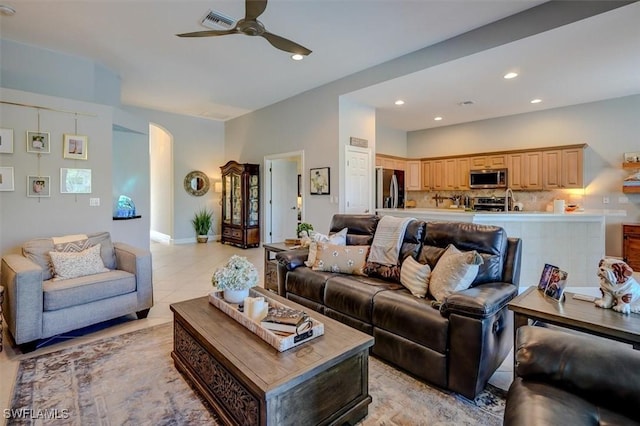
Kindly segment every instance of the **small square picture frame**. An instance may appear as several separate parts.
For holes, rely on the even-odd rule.
[[[92,173],[91,169],[60,168],[60,192],[63,194],[90,194],[92,191],[91,184],[92,186]]]
[[[37,198],[50,197],[51,193],[50,176],[42,176],[29,175],[27,178],[27,197],[35,197]]]
[[[14,167],[0,167],[0,191],[14,191]]]
[[[31,153],[50,154],[50,134],[47,132],[27,131],[27,152]]]
[[[310,195],[330,195],[330,167],[324,167],[322,168],[310,168]]]
[[[0,154],[9,154],[14,152],[14,133],[13,129],[4,128],[0,128]]]
[[[63,137],[63,158],[69,159],[86,160],[88,159],[88,137],[84,135],[64,134]]]

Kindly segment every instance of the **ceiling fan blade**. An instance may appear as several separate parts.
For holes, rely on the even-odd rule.
[[[234,28],[230,30],[212,30],[193,32],[188,33],[176,34],[179,37],[202,37],[219,36],[231,34],[236,34],[237,30]]]
[[[265,38],[268,42],[278,49],[288,52],[296,54],[300,54],[306,56],[313,52],[312,51],[294,42],[274,34],[265,31],[265,32],[260,35]]]
[[[267,0],[245,0],[245,20],[254,20],[260,16],[265,10],[267,6]]]

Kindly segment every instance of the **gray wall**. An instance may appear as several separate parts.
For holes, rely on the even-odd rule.
[[[63,133],[75,133],[75,119],[73,115],[44,110],[40,111],[40,131],[50,132],[50,154],[35,154],[26,152],[26,132],[38,130],[38,111],[30,108],[0,104],[0,127],[14,129],[14,154],[0,154],[0,165],[14,168],[15,191],[9,192],[0,192],[0,249],[2,253],[18,251],[21,244],[29,238],[54,236],[112,230],[112,112],[113,108],[95,104],[7,89],[0,89],[0,98],[4,101],[42,106],[61,110],[83,112],[96,116],[90,117],[82,116],[78,118],[77,133],[88,136],[88,161],[63,159]],[[92,194],[60,194],[60,168],[80,168],[92,170]],[[50,198],[27,198],[27,175],[51,176]],[[100,199],[100,207],[89,207],[89,197]]]
[[[133,107],[126,107],[127,111],[152,123],[160,126],[173,136],[173,189],[174,211],[172,240],[177,243],[191,242],[195,240],[195,235],[190,221],[194,213],[204,206],[214,210],[214,227],[212,232],[215,237],[219,232],[219,224],[221,211],[220,194],[213,191],[215,181],[220,181],[220,167],[234,156],[225,152],[224,141],[224,124],[216,121]],[[187,193],[183,188],[183,181],[186,174],[194,170],[199,170],[208,175],[211,181],[211,188],[208,193],[200,197],[195,197]]]

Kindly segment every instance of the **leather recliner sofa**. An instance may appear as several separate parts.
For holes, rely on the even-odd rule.
[[[412,256],[422,263],[428,263],[433,268],[445,248],[451,243],[463,251],[477,250],[487,261],[470,288],[450,294],[440,305],[432,299],[415,297],[399,283],[371,277],[315,271],[304,265],[307,255],[307,250],[295,250],[277,253],[278,265],[279,293],[289,299],[374,336],[373,354],[437,386],[451,390],[471,399],[484,389],[488,380],[509,353],[513,342],[513,318],[506,305],[518,292],[521,257],[521,239],[508,238],[503,228],[462,222],[426,222],[415,220],[407,226],[400,252],[400,259]],[[330,226],[330,234],[348,228],[347,245],[371,245],[380,216],[371,215],[335,215]]]
[[[518,329],[516,352],[516,377],[508,391],[503,424],[521,426],[550,425],[640,425],[640,352],[624,344],[561,330],[530,326],[523,326]]]

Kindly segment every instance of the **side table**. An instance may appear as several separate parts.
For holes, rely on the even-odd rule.
[[[300,248],[300,245],[290,245],[283,242],[273,243],[263,244],[265,258],[264,259],[264,286],[267,290],[278,293],[277,262],[275,258],[276,253],[289,250]]]

